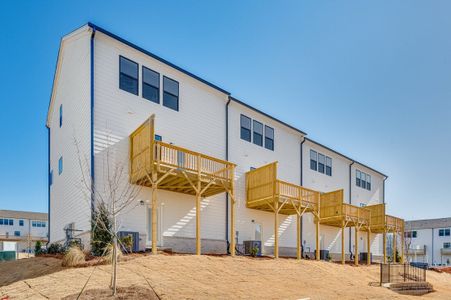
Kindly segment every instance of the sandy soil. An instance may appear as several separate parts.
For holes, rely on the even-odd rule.
[[[160,255],[156,256],[137,256],[119,265],[118,284],[126,292],[137,292],[128,295],[127,299],[143,297],[134,295],[146,295],[154,291],[162,299],[300,299],[305,298],[322,299],[420,299],[417,297],[400,295],[378,285],[379,269],[378,265],[356,267],[349,265],[344,266],[332,263],[289,259],[256,259],[241,257],[233,258],[229,257],[178,255]],[[12,299],[45,299],[76,298],[85,285],[85,292],[81,298],[86,299],[100,298],[91,295],[100,295],[98,291],[104,292],[109,285],[111,266],[105,265],[65,269],[59,267],[59,260],[52,258],[33,258],[28,260],[21,260],[13,264],[6,263],[0,264],[0,285],[7,284],[0,288],[0,298],[7,295]],[[427,278],[437,292],[420,297],[426,299],[451,299],[451,274],[428,271]]]

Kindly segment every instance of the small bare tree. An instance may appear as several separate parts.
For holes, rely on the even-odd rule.
[[[409,252],[411,249],[411,247],[413,235],[412,229],[410,223],[409,225],[405,225],[403,235],[404,233],[404,252],[406,258],[409,259]],[[416,256],[416,252],[414,252],[415,254]]]
[[[95,214],[91,226],[97,226],[110,234],[112,257],[112,267],[111,286],[113,295],[117,294],[117,265],[119,252],[123,246],[119,247],[120,241],[118,238],[118,234],[120,227],[118,223],[120,216],[126,214],[139,205],[138,198],[141,190],[140,186],[129,184],[128,164],[124,164],[122,159],[115,159],[117,150],[113,144],[107,141],[107,148],[101,153],[103,166],[102,174],[96,175],[96,180],[101,180],[100,184],[95,184],[91,174],[90,165],[86,156],[81,152],[79,143],[74,139],[75,144],[78,156],[78,163],[82,174],[81,188],[84,195],[89,204],[95,206],[92,208],[97,209],[101,207],[111,224],[107,224],[99,212]]]

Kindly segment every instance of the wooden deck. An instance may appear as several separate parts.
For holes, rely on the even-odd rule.
[[[246,173],[246,204],[248,208],[271,212],[275,214],[275,245],[274,256],[278,257],[278,214],[289,215],[297,215],[297,257],[300,258],[300,233],[301,229],[300,218],[304,213],[312,213],[316,218],[318,224],[319,213],[318,215],[320,194],[316,191],[294,184],[277,179],[277,162],[272,163],[250,171]],[[317,226],[317,257],[319,260],[319,239],[318,234],[319,226]]]
[[[387,261],[386,244],[387,234],[392,234],[395,246],[393,248],[393,252],[392,256],[394,257],[396,252],[397,238],[399,237],[401,241],[401,261],[404,262],[404,220],[396,217],[392,216],[386,214],[386,208],[385,204],[378,204],[374,205],[370,205],[365,207],[371,211],[371,231],[374,233],[379,233],[383,234],[383,239],[384,261],[385,262]]]
[[[363,207],[358,207],[350,204],[344,203],[343,190],[339,190],[321,194],[320,205],[320,223],[331,226],[340,227],[362,227],[363,230],[370,226],[371,211]]]
[[[155,141],[155,117],[154,114],[130,135],[130,183],[152,188],[152,206],[155,207],[157,190],[164,190],[196,196],[196,253],[200,255],[200,197],[207,197],[222,193],[228,193],[232,202],[231,209],[231,254],[235,253],[235,236],[234,226],[235,218],[234,205],[235,201],[234,194],[234,184],[235,164],[214,157],[160,141]],[[151,210],[155,215],[152,216],[152,235],[152,244],[156,246],[156,210]],[[156,247],[152,247],[152,251],[156,254]]]

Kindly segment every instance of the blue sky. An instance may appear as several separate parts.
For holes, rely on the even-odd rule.
[[[140,1],[47,1],[5,1],[0,4],[0,50],[3,70],[0,74],[2,88],[0,118],[2,141],[0,149],[0,208],[47,211],[47,140],[45,122],[60,37],[89,21],[97,24],[230,91],[234,96],[307,132],[314,139],[388,174],[386,197],[389,212],[408,219],[451,216],[451,1],[223,1],[166,1],[162,2]]]

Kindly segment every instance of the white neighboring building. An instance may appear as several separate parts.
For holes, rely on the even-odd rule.
[[[61,242],[65,239],[64,227],[71,224],[82,233],[77,234],[88,242],[92,203],[87,201],[80,184],[81,172],[74,140],[78,141],[80,151],[87,160],[97,189],[101,189],[104,153],[106,149],[115,148],[114,160],[129,163],[129,135],[152,114],[156,114],[156,138],[175,145],[236,163],[236,231],[239,245],[246,240],[261,240],[266,254],[272,254],[274,242],[274,219],[271,213],[246,208],[245,172],[278,160],[280,179],[323,192],[344,189],[345,201],[358,206],[370,204],[384,203],[384,189],[385,175],[327,147],[307,138],[305,133],[230,96],[228,92],[93,24],[88,24],[62,38],[47,121],[49,132],[49,234],[51,242]],[[194,252],[195,221],[193,217],[194,201],[191,195],[158,190],[158,245],[179,251]],[[225,253],[230,235],[230,221],[228,200],[224,194],[203,199],[201,224],[202,246],[205,252]],[[141,248],[150,247],[151,190],[144,187],[140,196],[142,203],[123,217],[120,222],[122,231],[140,232]],[[296,224],[294,216],[280,216],[279,221],[282,229],[279,243],[281,255],[293,255],[296,247]],[[321,249],[330,250],[331,254],[340,253],[340,229],[321,225]],[[303,218],[302,243],[306,252],[313,252],[315,243],[312,217],[307,215]],[[371,246],[374,256],[382,256],[381,236],[373,235]],[[346,242],[349,246],[348,255],[353,246],[353,239],[349,237],[350,231],[346,230]],[[361,251],[365,252],[365,235],[361,235]]]
[[[41,241],[44,246],[47,241],[48,227],[47,217],[47,213],[42,213],[22,211],[4,210],[0,210],[0,251],[5,250],[14,250],[20,252],[30,252],[34,251],[35,241]]]
[[[438,219],[414,220],[405,222],[405,231],[406,244],[410,247],[408,257],[409,261],[416,262],[423,262],[432,265],[451,265],[451,218],[440,218]]]

